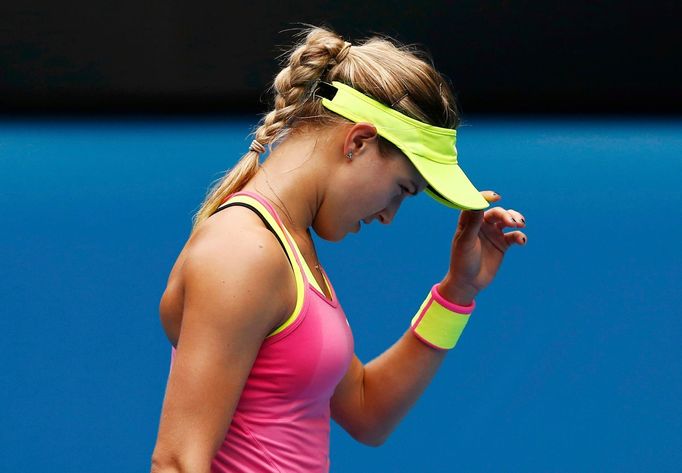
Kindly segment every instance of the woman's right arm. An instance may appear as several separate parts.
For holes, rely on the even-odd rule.
[[[152,472],[210,472],[210,462],[224,439],[245,383],[264,338],[279,325],[295,305],[295,281],[287,259],[274,235],[266,229],[259,227],[246,230],[223,226],[220,234],[201,236],[189,249],[182,271],[184,286],[183,320],[173,365],[169,376],[162,408],[157,439],[152,456]]]

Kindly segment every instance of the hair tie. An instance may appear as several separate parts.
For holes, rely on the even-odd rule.
[[[335,60],[337,64],[344,60],[347,56],[348,55],[350,50],[351,44],[350,42],[345,41],[343,46],[337,55],[336,54]]]
[[[249,150],[255,152],[260,155],[260,154],[264,154],[266,151],[265,147],[258,141],[254,139],[251,143],[249,147]]]

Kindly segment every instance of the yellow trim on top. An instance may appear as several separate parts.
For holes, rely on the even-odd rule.
[[[284,230],[294,243],[294,248],[297,253],[302,264],[308,280],[321,294],[325,294],[313,274],[310,268],[302,254],[295,241],[288,230],[284,226]],[[320,272],[326,285],[331,298],[331,291],[330,286],[328,281],[322,272]]]
[[[247,204],[257,209],[275,231],[282,242],[293,268],[296,282],[296,304],[292,314],[288,317],[286,321],[269,334],[267,335],[266,339],[280,333],[294,322],[300,313],[303,306],[305,287],[305,282],[301,271],[301,267],[297,264],[295,253],[282,230],[282,227],[270,213],[259,201],[252,197],[245,195],[238,195],[232,197],[218,208],[230,203],[242,203]]]
[[[268,221],[274,228],[283,230],[293,243],[293,250],[297,255],[308,280],[321,294],[325,294],[313,274],[311,269],[307,263],[294,239],[284,224],[280,226],[273,218],[270,218],[270,214],[264,206],[257,200],[247,195],[238,195],[229,200],[232,201],[240,201],[244,203],[252,204],[265,213],[265,216],[268,217]],[[326,285],[327,291],[326,291],[332,298],[332,294],[330,284],[324,274],[321,274]],[[283,239],[283,241],[290,250],[287,239]],[[296,260],[292,259],[292,263]]]

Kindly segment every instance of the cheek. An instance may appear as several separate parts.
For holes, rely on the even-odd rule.
[[[386,164],[386,158],[368,155],[362,158],[362,162],[355,163],[340,178],[335,187],[334,199],[338,204],[341,218],[347,217],[364,218],[382,210],[389,205],[392,200],[401,193],[393,175],[394,171]]]
[[[367,189],[363,189],[353,193],[342,203],[342,207],[338,215],[340,220],[349,221],[357,221],[366,218],[380,210],[383,200],[379,194]]]
[[[393,201],[399,196],[399,192],[395,185],[392,183],[388,185],[383,185],[379,184],[372,186],[364,196],[365,199],[363,212],[365,213],[364,217],[370,216],[383,210],[390,206]]]
[[[357,183],[352,189],[341,195],[337,195],[334,201],[334,214],[340,221],[357,220],[365,218],[372,214],[381,210],[390,199],[384,186],[375,182],[368,181]]]
[[[394,180],[389,178],[384,171],[380,172],[374,169],[357,169],[354,174],[346,176],[330,189],[324,202],[312,226],[316,233],[322,238],[329,241],[338,241],[354,229],[358,221],[373,216],[389,207],[395,199],[400,197],[400,189]]]

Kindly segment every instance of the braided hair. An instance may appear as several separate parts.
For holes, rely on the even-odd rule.
[[[329,28],[307,27],[297,35],[300,39],[285,55],[285,66],[276,76],[270,89],[274,96],[274,108],[262,117],[253,134],[255,138],[248,151],[235,166],[214,184],[194,217],[193,230],[214,212],[227,196],[240,190],[258,171],[260,154],[285,139],[289,133],[305,126],[321,127],[348,122],[344,118],[328,110],[312,95],[318,81],[340,81],[412,118],[440,127],[455,128],[459,125],[459,114],[452,90],[444,76],[437,72],[429,56],[413,45],[402,45],[389,37],[373,36],[353,46]],[[389,148],[398,149],[380,136],[380,149],[386,153]]]

